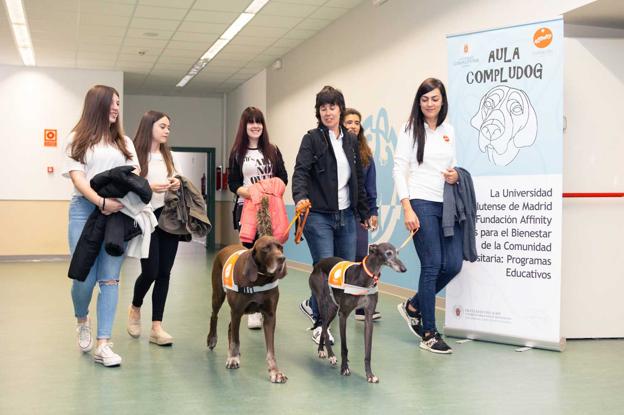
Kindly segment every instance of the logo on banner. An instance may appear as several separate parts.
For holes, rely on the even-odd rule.
[[[548,28],[543,28],[539,28],[535,33],[533,37],[533,41],[536,47],[541,48],[545,48],[551,44],[553,37],[552,31]]]
[[[455,315],[457,318],[461,318],[463,311],[462,307],[460,306],[455,306],[454,309]]]

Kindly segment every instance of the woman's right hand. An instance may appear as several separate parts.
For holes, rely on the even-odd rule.
[[[114,198],[105,198],[104,206],[103,210],[100,204],[100,208],[101,212],[105,215],[110,215],[110,214],[118,212],[123,209],[124,205]]]
[[[409,204],[408,206],[404,206],[404,222],[407,230],[411,232],[413,231],[416,232],[420,229],[420,223],[418,218],[416,214]]]
[[[154,193],[163,193],[170,189],[171,183],[169,182],[165,183],[150,183],[150,187]]]

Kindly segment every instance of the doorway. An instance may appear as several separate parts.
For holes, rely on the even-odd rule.
[[[201,192],[206,202],[207,210],[207,215],[212,225],[212,229],[203,241],[194,237],[193,241],[203,243],[207,249],[215,250],[215,229],[216,225],[215,216],[215,148],[205,147],[171,147],[175,165],[179,166],[184,176],[188,178]]]

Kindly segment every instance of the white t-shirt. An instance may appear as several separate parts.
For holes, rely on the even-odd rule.
[[[329,134],[330,141],[332,145],[336,159],[337,164],[338,196],[338,206],[339,210],[350,208],[349,181],[351,174],[350,166],[343,148],[343,138],[342,129],[338,138],[335,135],[330,129]]]
[[[168,178],[176,175],[177,174],[181,175],[182,174],[179,168],[174,168],[173,174],[169,177],[167,170],[166,164],[161,152],[159,151],[154,153],[150,152],[148,156],[148,170],[146,178],[150,184],[164,184],[168,182]],[[150,202],[154,210],[164,206],[165,193],[161,193],[153,192],[151,202]]]
[[[241,170],[243,177],[243,186],[247,187],[260,181],[266,179],[273,177],[273,166],[269,159],[265,157],[259,149],[248,149],[245,155]],[[244,199],[239,197],[238,202],[240,204],[244,203]]]
[[[63,177],[69,178],[69,172],[74,171],[84,171],[88,182],[96,175],[104,171],[117,167],[127,165],[139,167],[138,158],[132,140],[125,136],[126,147],[132,156],[132,159],[126,160],[122,152],[116,147],[109,144],[102,140],[97,144],[87,150],[84,158],[85,162],[84,164],[71,158],[71,144],[75,133],[71,133],[68,137],[66,147],[65,166],[62,173]],[[72,194],[75,196],[83,196],[75,186]]]
[[[442,172],[457,165],[456,156],[456,139],[454,128],[446,121],[432,131],[425,122],[425,131],[426,135],[423,162],[419,165],[417,161],[417,143],[414,143],[412,130],[405,131],[406,124],[401,128],[394,154],[394,161],[393,176],[399,200],[406,198],[413,199],[419,199],[437,202],[443,202],[444,178]]]

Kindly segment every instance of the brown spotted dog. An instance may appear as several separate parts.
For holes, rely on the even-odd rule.
[[[211,350],[216,346],[218,313],[226,297],[231,309],[231,320],[228,332],[229,347],[226,367],[230,369],[240,368],[240,341],[239,332],[242,314],[261,312],[263,316],[263,326],[267,351],[267,361],[270,381],[274,383],[286,383],[287,377],[278,369],[274,353],[274,337],[276,322],[276,312],[279,296],[278,281],[287,274],[286,259],[283,253],[283,246],[272,236],[262,236],[255,243],[252,249],[246,249],[241,245],[230,245],[218,252],[214,261],[212,272],[212,313],[209,333],[207,337],[207,346]]]

